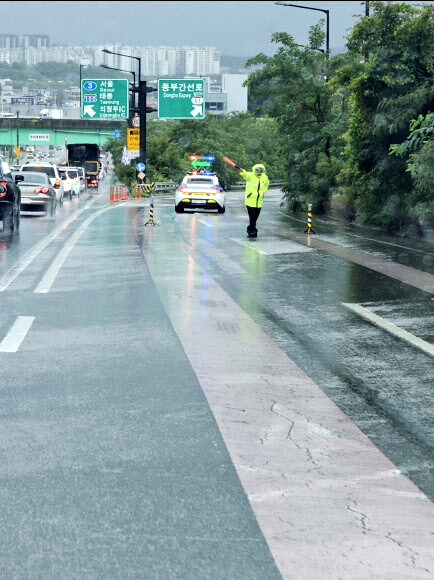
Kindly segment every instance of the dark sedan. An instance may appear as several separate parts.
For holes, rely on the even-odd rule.
[[[13,181],[9,166],[6,160],[0,156],[0,218],[3,222],[3,229],[6,231],[12,231],[19,228],[20,220],[20,190]]]

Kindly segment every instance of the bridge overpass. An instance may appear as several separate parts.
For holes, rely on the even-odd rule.
[[[56,146],[74,143],[94,143],[100,145],[104,145],[106,141],[114,136],[114,130],[122,128],[126,124],[121,121],[71,119],[23,118],[0,118],[0,146],[17,145],[21,146],[38,145],[52,145]]]

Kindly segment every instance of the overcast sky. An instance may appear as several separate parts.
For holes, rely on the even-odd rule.
[[[261,51],[271,55],[276,47],[270,43],[271,33],[284,31],[292,35],[298,44],[306,44],[310,26],[318,22],[325,14],[300,8],[276,6],[274,1],[172,1],[68,1],[46,2],[28,1],[0,2],[2,33],[35,34],[49,34],[52,44],[81,44],[95,45],[119,42],[132,45],[205,46],[216,46],[224,55],[243,56],[252,56]],[[364,1],[300,1],[294,3],[330,10],[330,47],[343,47],[348,30],[356,21],[355,15],[364,14]]]

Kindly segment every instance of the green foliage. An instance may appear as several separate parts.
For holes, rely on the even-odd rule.
[[[433,5],[416,8],[405,3],[371,2],[372,16],[361,20],[354,28],[348,40],[349,56],[353,58],[353,64],[344,66],[337,73],[337,82],[350,91],[351,109],[348,130],[345,134],[344,164],[339,179],[341,192],[347,204],[355,206],[361,221],[376,224],[390,231],[399,230],[414,221],[413,208],[420,201],[403,157],[390,154],[390,149],[395,152],[409,136],[409,121],[434,109],[434,95],[432,76],[434,71],[433,62],[434,16]],[[402,147],[403,154],[409,144]]]
[[[390,232],[434,222],[433,184],[434,180],[434,5],[417,7],[404,2],[371,2],[371,17],[360,17],[348,38],[348,52],[332,58],[324,53],[324,22],[311,28],[308,47],[299,47],[287,33],[275,33],[272,38],[277,47],[274,56],[259,54],[245,63],[252,70],[247,81],[251,113],[216,118],[208,115],[204,121],[155,121],[148,124],[148,180],[178,181],[190,169],[189,154],[215,154],[214,168],[226,188],[239,180],[239,173],[221,161],[225,154],[246,169],[258,161],[264,163],[271,179],[284,178],[284,201],[289,209],[299,210],[312,203],[315,213],[331,209],[348,219],[376,225]],[[130,170],[119,167],[118,176]]]
[[[223,156],[228,156],[242,167],[249,168],[259,162],[265,164],[270,179],[281,179],[283,174],[283,159],[281,147],[281,138],[275,121],[270,118],[257,119],[247,112],[216,118],[208,114],[204,120],[147,121],[147,181],[181,181],[186,172],[192,169],[189,154],[203,155],[212,154],[216,157],[211,169],[218,174],[222,186],[228,188],[240,180],[239,173],[223,161]],[[126,141],[125,133],[119,141],[111,140],[106,148],[114,155],[116,177],[127,185],[135,179],[135,173],[121,163],[122,151]]]
[[[407,159],[407,170],[411,175],[413,182],[413,188],[407,197],[407,203],[410,209],[410,216],[416,220],[420,225],[429,224],[434,224],[434,198],[433,194],[434,172],[434,113],[430,113],[425,116],[419,115],[417,119],[412,120],[409,125],[410,133],[405,141],[400,144],[391,144],[390,153]]]
[[[345,95],[327,81],[328,73],[333,70],[333,65],[327,61],[327,55],[318,51],[324,42],[323,22],[311,28],[309,46],[301,49],[287,33],[275,33],[271,39],[279,45],[276,54],[270,57],[260,54],[247,62],[248,66],[262,67],[251,73],[247,82],[251,96],[261,105],[258,111],[269,115],[277,120],[283,144],[285,177],[284,186],[284,199],[290,209],[297,210],[309,203],[313,203],[315,212],[321,212],[327,209],[331,193],[336,184],[336,163],[331,163],[331,151],[342,146],[339,129],[345,115]]]

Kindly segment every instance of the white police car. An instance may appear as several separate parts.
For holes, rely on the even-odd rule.
[[[217,210],[218,213],[225,213],[226,195],[215,173],[194,171],[187,174],[183,179],[175,194],[175,211],[182,214],[186,208],[196,209]]]

